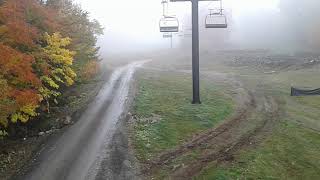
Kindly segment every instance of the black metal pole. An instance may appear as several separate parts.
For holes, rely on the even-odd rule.
[[[191,0],[192,4],[192,68],[193,88],[193,99],[192,103],[195,104],[201,104],[200,97],[200,92],[199,85],[200,87],[199,68],[199,34],[198,11],[198,0]]]

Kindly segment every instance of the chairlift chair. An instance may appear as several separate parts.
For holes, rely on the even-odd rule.
[[[223,13],[223,9],[219,9],[217,12],[217,10],[213,12],[210,9],[210,13],[206,16],[205,23],[205,27],[208,28],[226,28],[228,27],[227,20],[226,16]]]
[[[228,27],[227,20],[226,16],[224,15],[214,15],[208,14],[210,15],[207,15],[205,22],[205,27],[208,28],[226,28]]]
[[[178,32],[179,30],[179,22],[177,18],[173,16],[163,16],[165,17],[161,18],[159,22],[160,32]]]

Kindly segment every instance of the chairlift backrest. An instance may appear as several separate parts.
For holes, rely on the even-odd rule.
[[[224,10],[222,6],[222,0],[220,0],[220,8],[212,9],[210,9],[210,13],[206,16],[205,23],[205,27],[208,28],[226,28],[228,27],[227,23],[227,19],[223,12]]]
[[[179,30],[179,22],[177,18],[172,16],[163,16],[165,17],[161,18],[159,22],[160,32],[178,32]]]
[[[228,24],[227,26],[227,19],[225,15],[221,14],[217,15],[213,14],[209,14],[209,16],[208,14],[205,20],[205,24],[206,28],[227,28]]]

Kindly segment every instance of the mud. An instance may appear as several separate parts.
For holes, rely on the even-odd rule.
[[[95,179],[98,180],[113,180],[117,179],[126,180],[135,180],[139,179],[139,171],[138,166],[130,148],[129,147],[128,133],[127,126],[128,121],[132,118],[129,113],[124,119],[119,121],[117,125],[116,131],[112,139],[107,148],[106,156],[101,163],[100,167]]]
[[[125,159],[125,149],[126,139],[121,130],[119,122],[124,119],[123,113],[127,112],[129,89],[131,80],[136,69],[145,62],[135,62],[128,65],[121,67],[114,71],[108,83],[105,84],[95,99],[87,108],[76,123],[65,131],[58,137],[47,144],[39,153],[35,158],[34,162],[30,163],[30,167],[27,172],[17,179],[24,179],[33,180],[44,179],[48,180],[52,179],[67,179],[74,180],[87,179],[104,178],[104,174],[100,173],[101,166],[106,169],[110,169],[111,177],[115,176],[122,171],[122,164],[129,164]],[[104,163],[110,158],[115,163],[109,164]],[[123,148],[118,151],[120,147]]]

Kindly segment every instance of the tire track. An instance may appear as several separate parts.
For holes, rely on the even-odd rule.
[[[232,117],[219,126],[198,135],[182,145],[161,154],[156,158],[144,163],[142,173],[147,177],[148,177],[162,169],[169,173],[169,179],[190,179],[196,175],[211,162],[216,161],[231,161],[234,159],[232,155],[241,149],[260,142],[254,138],[264,133],[267,133],[272,130],[273,125],[278,119],[280,110],[278,104],[274,98],[266,95],[262,92],[250,91],[245,89],[240,81],[234,79],[227,76],[220,76],[217,81],[223,81],[231,84],[237,91],[237,97],[235,97],[238,105],[238,109]],[[199,152],[198,157],[190,162],[172,168],[172,165],[177,159],[195,151]],[[251,124],[255,125],[252,127],[247,127]],[[211,77],[209,73],[208,77]]]

